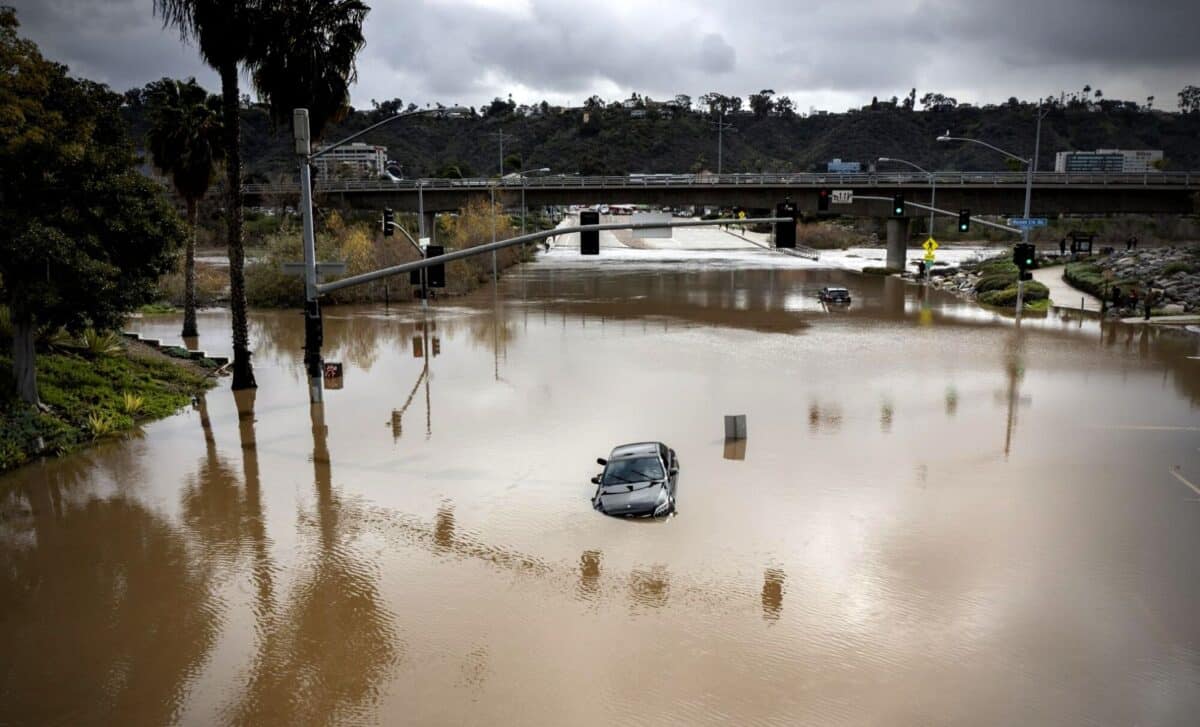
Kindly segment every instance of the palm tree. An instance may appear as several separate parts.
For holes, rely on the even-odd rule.
[[[189,232],[185,250],[185,298],[182,337],[198,336],[196,317],[196,284],[195,257],[198,203],[208,191],[217,165],[224,159],[223,134],[220,99],[197,84],[194,78],[189,78],[186,82],[165,78],[153,85],[150,98],[152,124],[147,134],[148,144],[155,166],[171,178],[176,190],[186,203]]]
[[[177,27],[183,40],[196,42],[203,60],[220,75],[228,199],[226,206],[233,348],[233,366],[232,389],[256,388],[249,348],[244,270],[245,256],[242,235],[241,177],[238,68],[246,63],[251,53],[255,28],[260,26],[263,0],[154,0],[154,11],[164,19],[164,25]]]
[[[341,120],[349,110],[349,86],[356,80],[355,57],[364,44],[362,24],[370,8],[359,0],[277,0],[266,4],[262,27],[270,31],[254,42],[249,62],[255,87],[268,106],[276,124],[288,124],[295,108],[308,108],[312,138],[319,139],[327,125]]]

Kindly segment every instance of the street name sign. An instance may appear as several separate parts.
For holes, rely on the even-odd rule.
[[[1047,218],[1009,218],[1007,222],[1010,226],[1021,228],[1032,228],[1043,227],[1048,224]]]
[[[831,202],[834,204],[853,204],[853,190],[832,190],[831,195]]]

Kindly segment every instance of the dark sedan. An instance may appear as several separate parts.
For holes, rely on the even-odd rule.
[[[679,465],[675,452],[661,442],[644,442],[621,445],[613,449],[608,459],[599,458],[596,462],[604,467],[604,471],[591,479],[597,488],[593,498],[594,508],[608,515],[630,517],[657,517],[674,512]]]

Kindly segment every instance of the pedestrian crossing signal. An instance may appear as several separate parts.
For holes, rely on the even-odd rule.
[[[818,193],[818,211],[828,211],[829,209],[831,198],[831,193],[829,189],[821,188]]]

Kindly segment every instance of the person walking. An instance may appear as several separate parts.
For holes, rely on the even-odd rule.
[[[1067,241],[1065,237],[1060,240],[1059,246],[1060,250],[1060,257],[1066,254]]]

